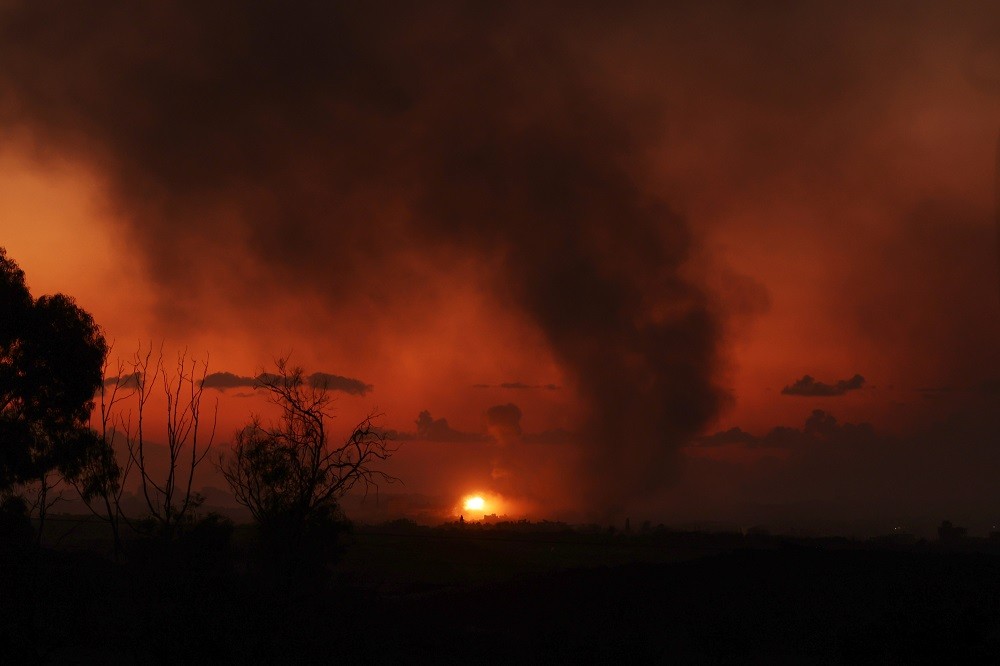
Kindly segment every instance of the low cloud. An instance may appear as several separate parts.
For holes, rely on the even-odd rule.
[[[138,387],[140,376],[139,372],[135,372],[130,374],[110,377],[105,378],[104,383],[103,381],[104,386],[109,388],[117,386],[120,388],[133,389]]]
[[[253,377],[247,377],[241,376],[228,372],[217,372],[206,375],[202,384],[206,388],[213,388],[221,390],[225,390],[231,388],[240,388],[253,387],[256,385],[257,379]]]
[[[399,441],[415,441],[493,443],[503,446],[522,442],[528,444],[561,444],[577,441],[578,437],[570,431],[560,428],[542,431],[537,433],[526,433],[522,431],[521,423],[522,411],[518,406],[512,403],[491,406],[484,413],[486,432],[467,432],[453,428],[446,418],[436,418],[427,410],[421,411],[415,422],[416,430],[412,432],[392,430],[386,430],[385,434],[392,439]]]
[[[806,375],[792,384],[783,388],[781,394],[786,395],[813,397],[830,397],[843,395],[849,391],[861,389],[864,384],[865,380],[859,373],[848,379],[840,380],[833,384],[829,384],[816,381],[811,375]]]
[[[766,522],[783,529],[789,526],[880,534],[898,524],[916,531],[929,531],[945,517],[983,530],[996,523],[996,479],[1000,474],[1000,452],[995,445],[1000,435],[1000,414],[992,404],[968,404],[942,421],[911,423],[889,432],[865,422],[841,422],[826,411],[814,410],[802,425],[776,427],[758,436],[735,427],[694,441],[683,480],[664,497],[664,506],[687,519],[735,520],[743,524]],[[698,447],[732,445],[733,450],[693,454]],[[740,447],[763,455],[742,455]]]
[[[410,432],[391,430],[386,431],[387,436],[391,439],[399,441],[468,442],[484,442],[489,440],[488,436],[482,433],[469,433],[452,428],[446,418],[434,418],[428,410],[423,410],[415,421],[416,428],[415,432]]]
[[[357,379],[345,377],[334,374],[317,372],[310,375],[308,378],[310,385],[319,388],[323,388],[328,390],[339,391],[353,395],[363,396],[374,389],[374,386]]]
[[[753,445],[760,439],[738,427],[734,427],[728,430],[701,437],[696,440],[696,446],[722,446],[736,444]]]
[[[707,447],[740,444],[750,448],[776,448],[794,450],[801,450],[819,443],[858,442],[875,440],[874,428],[869,424],[838,423],[837,419],[823,410],[814,410],[807,419],[803,428],[796,428],[784,426],[775,427],[762,436],[756,436],[737,427],[699,438],[695,442],[695,446],[703,446]]]
[[[374,386],[360,380],[323,372],[317,372],[305,377],[310,386],[331,391],[338,391],[352,395],[363,396],[373,390]],[[278,376],[268,373],[262,373],[254,377],[238,375],[230,372],[217,372],[206,375],[202,386],[222,391],[235,388],[256,388],[263,382],[274,380]],[[240,397],[252,394],[242,393]]]
[[[481,383],[473,385],[473,388],[482,389],[494,388],[518,390],[542,389],[545,390],[558,390],[562,387],[552,383],[546,384],[529,384],[517,381],[518,382],[505,382],[495,385]]]

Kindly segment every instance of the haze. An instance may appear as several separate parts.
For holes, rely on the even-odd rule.
[[[34,294],[66,292],[94,315],[123,356],[141,339],[210,354],[224,435],[262,407],[249,382],[279,355],[336,380],[338,421],[344,428],[375,408],[402,444],[388,471],[406,483],[383,511],[429,519],[446,517],[470,494],[501,498],[510,515],[552,519],[863,525],[875,530],[951,518],[981,532],[995,523],[1000,499],[1000,283],[995,202],[1000,95],[1000,10],[992,3],[614,3],[314,3],[65,4],[33,1],[0,4],[0,242],[25,271]]]

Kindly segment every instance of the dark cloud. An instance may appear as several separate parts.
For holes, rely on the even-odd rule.
[[[849,391],[861,389],[865,381],[859,373],[848,379],[840,380],[832,385],[817,381],[809,375],[804,376],[792,384],[783,388],[781,394],[786,395],[814,397],[825,397],[840,396]]]
[[[733,427],[728,430],[715,433],[697,438],[695,441],[697,446],[720,446],[733,444],[754,445],[760,440],[753,435],[744,431],[738,427]]]
[[[553,455],[558,453],[562,445],[578,445],[581,439],[563,430],[550,430],[539,433],[525,433],[521,425],[522,411],[518,405],[511,403],[492,405],[485,413],[485,424],[491,443],[489,450],[493,491],[505,496],[511,496],[545,503],[545,497],[552,498],[554,489],[552,477],[560,478],[560,467],[543,469],[547,465],[539,464],[539,460],[546,460],[552,465]]]
[[[415,433],[393,432],[393,438],[401,440],[422,440],[440,442],[480,442],[487,441],[487,436],[483,434],[462,432],[451,427],[445,418],[435,418],[426,410],[420,413],[415,423],[416,429]]]
[[[105,378],[104,383],[103,381],[105,387],[113,387],[118,386],[121,388],[130,389],[137,388],[141,375],[137,372],[130,374]]]
[[[486,427],[494,445],[491,457],[491,476],[494,490],[504,495],[514,494],[523,498],[530,493],[532,483],[529,479],[530,466],[525,463],[531,458],[526,451],[520,422],[522,417],[521,409],[513,403],[490,406],[485,413]]]
[[[528,384],[521,382],[503,382],[495,386],[488,384],[474,384],[472,388],[482,389],[491,388],[512,389],[516,390],[531,389],[560,390],[559,386],[551,383],[547,384]]]
[[[331,391],[339,391],[353,395],[364,396],[375,387],[359,380],[328,373],[316,372],[306,378],[310,386]],[[255,377],[243,376],[228,372],[216,372],[206,375],[203,384],[206,388],[213,388],[221,390],[236,388],[257,388],[262,381],[280,379],[276,374],[262,373]]]
[[[223,390],[231,388],[242,388],[255,387],[257,384],[257,377],[251,377],[241,376],[228,372],[215,372],[206,375],[203,381],[203,387]]]
[[[374,389],[374,386],[357,379],[349,378],[338,375],[327,373],[317,372],[310,375],[308,378],[310,385],[315,387],[333,391],[339,391],[354,395],[363,396]]]
[[[754,281],[730,281],[720,299],[709,293],[690,264],[702,248],[681,210],[722,208],[738,217],[759,200],[815,197],[819,210],[834,202],[907,198],[911,193],[873,191],[899,182],[925,184],[894,168],[938,153],[893,152],[893,147],[936,132],[937,106],[924,105],[923,81],[961,81],[963,59],[939,46],[994,29],[995,9],[988,3],[961,3],[962,11],[937,3],[630,3],[419,3],[384,7],[371,3],[312,3],[296,6],[232,1],[166,4],[14,0],[0,14],[0,127],[34,137],[39,153],[83,159],[109,188],[128,243],[143,255],[159,291],[163,326],[198,327],[205,314],[198,285],[215,285],[257,325],[261,303],[302,298],[333,318],[353,308],[387,314],[342,327],[342,335],[368,341],[377,326],[406,326],[383,305],[407,301],[424,281],[404,255],[472,257],[497,270],[488,286],[494,299],[535,324],[580,400],[581,497],[603,512],[663,487],[674,475],[677,449],[706,428],[727,402],[718,382],[726,324],[768,309],[767,291]],[[874,346],[928,366],[929,382],[955,366],[984,367],[982,350],[996,348],[995,327],[982,326],[982,307],[956,295],[983,292],[996,246],[980,224],[955,226],[951,209],[914,213],[903,244],[895,233],[837,275],[847,311]],[[817,248],[866,217],[834,211]]]
[[[422,411],[415,422],[416,428],[413,432],[390,430],[384,431],[392,438],[399,441],[423,441],[496,444],[503,447],[522,442],[528,444],[565,444],[579,441],[579,436],[564,429],[555,429],[534,433],[523,433],[521,426],[522,411],[518,406],[512,403],[489,407],[484,414],[486,432],[482,433],[467,432],[452,428],[446,418],[434,418],[428,410]]]
[[[556,390],[559,388],[556,384],[530,385],[519,382],[506,382],[500,384],[500,388],[507,389],[535,389]]]
[[[657,95],[629,93],[609,83],[577,46],[591,34],[614,33],[607,21],[625,25],[648,17],[669,25],[673,12],[641,3],[622,14],[595,5],[548,7],[534,3],[397,5],[391,12],[365,3],[312,3],[291,10],[278,4],[229,2],[168,5],[98,2],[74,9],[52,2],[7,3],[0,19],[0,124],[27,128],[47,150],[82,155],[104,173],[127,223],[129,239],[144,253],[161,292],[165,325],[196,325],[197,309],[185,310],[193,279],[227,283],[227,298],[253,305],[282,285],[326,299],[331,308],[391,300],[420,281],[393,264],[395,253],[441,247],[497,259],[496,297],[534,321],[583,401],[584,497],[602,512],[667,480],[678,447],[716,415],[724,400],[716,378],[721,325],[703,290],[682,272],[694,245],[685,219],[662,200],[647,193],[638,177],[646,145],[661,131]],[[382,212],[392,205],[408,211],[402,226]],[[799,87],[764,82],[765,93],[787,93]],[[761,71],[784,70],[761,61]],[[225,224],[212,216],[226,210]]]
[[[836,445],[841,442],[854,442],[873,441],[876,437],[873,426],[867,423],[857,424],[846,423],[840,424],[834,416],[822,410],[814,410],[801,428],[782,426],[775,427],[762,436],[756,436],[737,427],[695,439],[695,446],[716,446],[737,444],[752,448],[771,448],[795,450],[801,451],[805,447],[823,444]]]
[[[827,412],[815,410],[802,426],[774,428],[757,437],[737,428],[708,437],[696,444],[707,445],[738,441],[750,449],[779,450],[780,455],[768,455],[743,464],[711,459],[691,460],[689,475],[670,500],[693,516],[707,508],[704,517],[815,527],[824,524],[841,534],[860,530],[886,533],[897,524],[930,532],[944,517],[974,525],[980,535],[996,523],[995,510],[998,494],[995,480],[1000,473],[1000,412],[992,404],[965,408],[940,421],[914,423],[910,432],[892,433],[867,423],[842,422]]]
[[[522,414],[520,408],[511,402],[506,404],[492,406],[486,410],[486,422],[488,432],[501,443],[522,437],[521,422]]]

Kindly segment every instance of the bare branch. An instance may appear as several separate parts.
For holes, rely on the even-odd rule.
[[[114,346],[113,342],[103,364],[102,373],[103,378],[99,395],[99,410],[100,420],[96,428],[91,418],[90,428],[97,434],[97,441],[88,458],[83,464],[79,474],[69,480],[80,498],[94,516],[111,525],[114,548],[114,555],[117,559],[122,553],[120,524],[123,520],[129,524],[121,508],[121,499],[127,480],[134,465],[134,458],[128,450],[123,467],[117,455],[118,442],[123,433],[130,433],[131,417],[123,415],[121,405],[134,396],[137,390],[137,374],[126,374],[126,363],[119,358],[112,374],[110,354]]]
[[[130,459],[138,471],[142,491],[150,517],[154,519],[164,534],[171,535],[176,527],[190,518],[191,511],[200,506],[202,499],[194,490],[194,478],[196,469],[205,458],[213,445],[217,422],[218,406],[217,401],[207,442],[200,441],[202,430],[201,409],[204,381],[208,371],[208,361],[201,362],[189,357],[186,350],[178,353],[175,368],[171,373],[165,368],[162,347],[154,362],[151,347],[143,354],[141,345],[133,360],[133,368],[138,387],[136,391],[137,425],[134,433],[131,428],[131,420],[124,424]],[[156,478],[149,464],[145,426],[145,415],[148,401],[158,384],[165,400],[166,454],[166,471],[164,477]]]
[[[240,504],[248,508],[255,520],[262,524],[277,520],[307,523],[311,516],[325,510],[335,510],[341,497],[360,483],[366,491],[382,483],[393,483],[399,480],[374,467],[378,462],[387,460],[396,451],[383,432],[373,425],[382,414],[372,413],[359,424],[345,442],[338,446],[330,445],[325,424],[332,415],[329,409],[331,398],[325,387],[311,385],[305,380],[302,368],[289,366],[287,359],[277,359],[275,374],[261,373],[256,387],[267,392],[269,401],[281,408],[277,422],[265,427],[256,416],[236,434],[233,450],[229,457],[219,456],[218,466]]]

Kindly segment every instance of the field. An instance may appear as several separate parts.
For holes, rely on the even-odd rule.
[[[899,544],[654,530],[633,534],[553,524],[424,527],[399,522],[376,526],[359,526],[342,538],[336,563],[322,572],[297,570],[294,562],[268,560],[269,570],[252,557],[253,532],[237,527],[228,547],[206,532],[198,541],[173,544],[133,541],[127,563],[114,564],[77,530],[58,547],[17,555],[8,550],[2,563],[5,653],[42,662],[216,662],[343,661],[358,663],[680,662],[685,663],[910,663],[940,658],[953,663],[989,661],[1000,649],[1000,551],[988,540]]]

